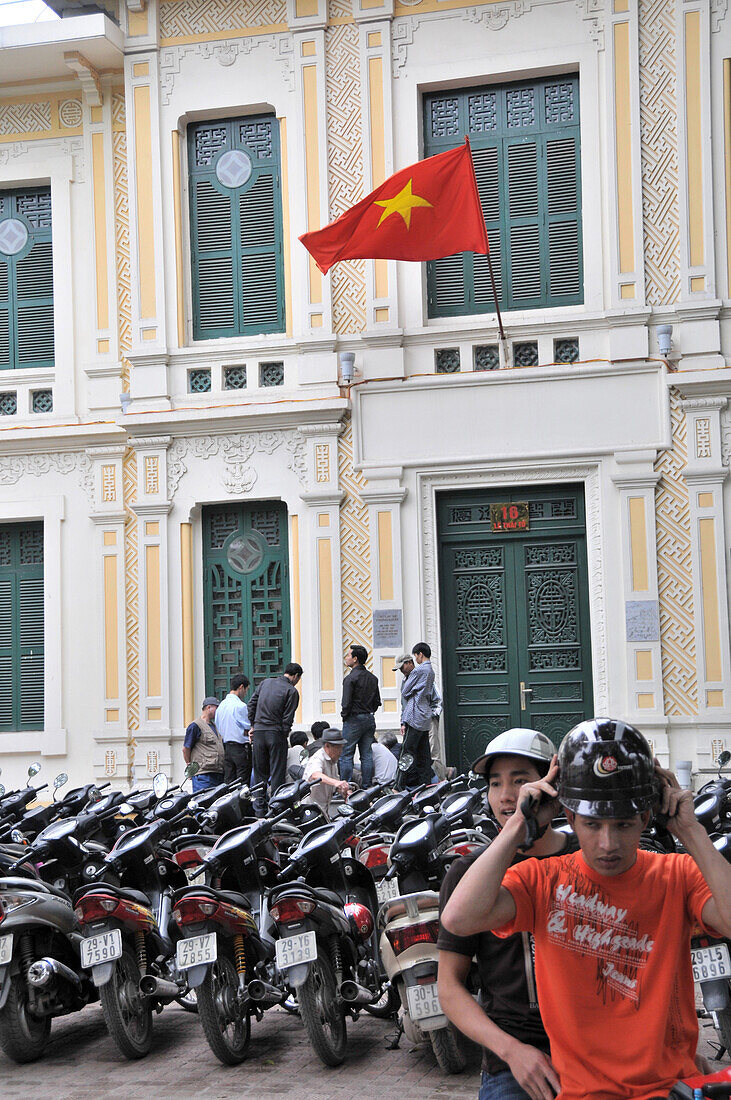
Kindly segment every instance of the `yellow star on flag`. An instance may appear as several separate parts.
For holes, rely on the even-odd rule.
[[[432,207],[432,204],[425,199],[412,193],[412,179],[409,179],[403,189],[395,196],[386,200],[377,200],[373,203],[384,208],[378,223],[378,227],[391,215],[396,213],[401,216],[407,228],[410,229],[411,214],[414,207]]]

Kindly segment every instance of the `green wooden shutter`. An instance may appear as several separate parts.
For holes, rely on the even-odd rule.
[[[30,190],[6,192],[0,205],[0,368],[48,368],[54,366],[53,256],[51,234],[51,201],[50,188],[38,188]],[[8,218],[23,225],[28,239],[19,251],[10,253],[2,251],[2,224]]]
[[[38,730],[43,728],[44,716],[44,588],[43,565],[43,526],[40,522],[24,525],[5,525],[0,528],[0,730]]]
[[[284,331],[285,321],[281,193],[278,123],[273,115],[203,124],[188,128],[194,316],[194,339],[201,339]],[[241,164],[248,164],[249,172],[235,175]],[[231,170],[231,155],[239,158]]]
[[[582,303],[583,299],[578,78],[572,75],[426,96],[424,101],[425,155],[432,155],[460,144],[466,133],[470,137],[477,184],[487,228],[499,302],[504,310]],[[493,312],[495,307],[486,258],[468,253],[427,264],[429,315],[434,317]]]

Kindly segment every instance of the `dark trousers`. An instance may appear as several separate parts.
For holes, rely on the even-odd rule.
[[[224,781],[228,783],[240,779],[247,785],[251,780],[252,757],[252,749],[250,741],[240,742],[229,741],[224,744]]]
[[[428,730],[419,730],[407,725],[402,745],[402,753],[410,753],[414,758],[414,763],[407,772],[399,772],[396,785],[397,789],[411,788],[431,782],[431,756]]]
[[[288,744],[286,737],[281,731],[271,730],[256,730],[253,736],[253,752],[255,783],[268,783],[271,795],[286,781],[286,767]],[[262,817],[266,812],[268,800],[265,786],[263,791],[256,796],[255,811]]]

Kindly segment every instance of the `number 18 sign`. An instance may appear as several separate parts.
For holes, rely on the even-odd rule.
[[[506,503],[490,504],[490,511],[491,531],[496,532],[520,532],[529,530],[529,506],[527,501],[520,503]]]

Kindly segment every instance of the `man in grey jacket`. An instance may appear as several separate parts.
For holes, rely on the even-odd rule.
[[[249,718],[252,725],[255,782],[266,784],[256,800],[255,811],[260,816],[264,816],[268,807],[267,784],[272,795],[286,780],[288,738],[299,702],[299,694],[295,688],[303,674],[303,669],[299,664],[292,662],[285,667],[283,674],[264,680],[257,688],[248,705]]]
[[[414,762],[406,772],[400,772],[397,787],[415,787],[431,781],[431,758],[429,736],[433,712],[434,673],[430,662],[431,650],[427,643],[419,642],[412,650],[413,658],[407,654],[401,655],[397,661],[404,677],[401,689],[402,708],[401,717],[401,728],[403,736],[402,752],[414,756]]]

